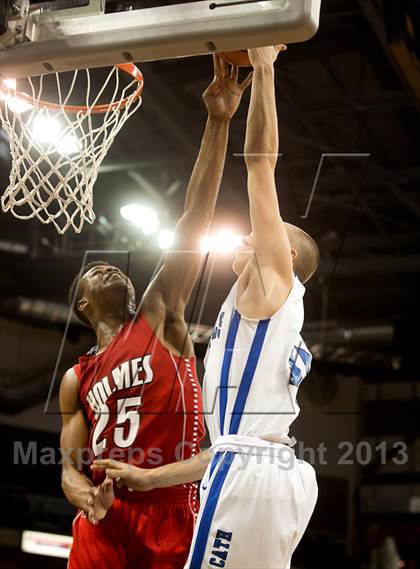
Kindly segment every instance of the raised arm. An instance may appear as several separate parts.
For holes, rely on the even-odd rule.
[[[253,239],[253,246],[259,268],[268,267],[283,279],[286,287],[290,288],[293,278],[293,268],[290,243],[280,212],[275,183],[275,171],[278,155],[279,144],[275,89],[275,77],[274,64],[280,51],[285,50],[285,46],[249,49],[249,56],[254,69],[254,73],[245,144],[245,157],[248,173],[248,191]]]
[[[80,470],[78,451],[86,448],[88,441],[88,429],[82,410],[79,405],[78,388],[78,382],[75,373],[71,368],[64,376],[60,388],[60,405],[62,416],[62,428],[60,440],[60,446],[63,451],[62,470],[62,489],[69,502],[86,513],[90,521],[95,524],[104,517],[114,498],[112,484],[109,480],[99,487],[95,487],[91,481]]]
[[[163,267],[145,295],[145,299],[154,295],[160,295],[162,303],[171,311],[183,317],[185,308],[195,284],[204,258],[201,249],[201,242],[208,230],[212,221],[223,172],[226,154],[230,121],[238,107],[243,93],[252,80],[250,75],[242,84],[238,83],[238,69],[234,67],[230,70],[228,66],[220,56],[214,55],[214,79],[203,96],[208,112],[208,117],[200,150],[187,190],[183,215],[178,222],[175,229],[175,247],[166,254]]]

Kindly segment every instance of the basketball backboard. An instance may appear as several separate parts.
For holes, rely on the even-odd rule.
[[[292,43],[306,41],[316,33],[319,23],[321,0],[210,0],[179,3],[179,0],[154,0],[154,7],[130,10],[130,3],[125,11],[106,13],[106,0],[55,0],[34,4],[28,0],[16,0],[13,4],[7,32],[0,37],[0,73],[3,78],[15,78],[76,69],[110,66],[126,62],[138,62],[182,57],[282,43]]]

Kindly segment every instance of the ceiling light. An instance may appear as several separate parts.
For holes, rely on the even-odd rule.
[[[128,204],[120,208],[120,213],[122,217],[141,229],[145,235],[151,235],[156,232],[159,227],[159,220],[157,214],[153,209],[137,204]]]
[[[160,248],[163,250],[169,249],[173,244],[174,240],[174,234],[172,231],[164,229],[164,230],[160,231],[158,238],[158,243]]]

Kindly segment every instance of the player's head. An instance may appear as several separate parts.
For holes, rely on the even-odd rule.
[[[126,317],[128,313],[135,311],[135,291],[130,279],[118,268],[104,261],[97,261],[86,264],[72,282],[69,292],[69,302],[79,319],[86,324],[93,327],[102,317]]]
[[[290,243],[290,251],[293,261],[293,268],[294,272],[302,283],[307,282],[315,272],[318,265],[320,256],[318,247],[313,239],[304,231],[298,227],[288,223],[285,223]],[[252,234],[242,238],[242,245],[238,250],[233,263],[233,270],[239,276],[245,268],[250,260],[254,258],[253,238]]]

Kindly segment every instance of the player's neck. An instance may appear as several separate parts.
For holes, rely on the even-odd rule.
[[[120,331],[126,320],[125,315],[105,315],[99,319],[95,327],[95,331],[99,348],[99,352],[103,350],[108,346],[115,336]]]

